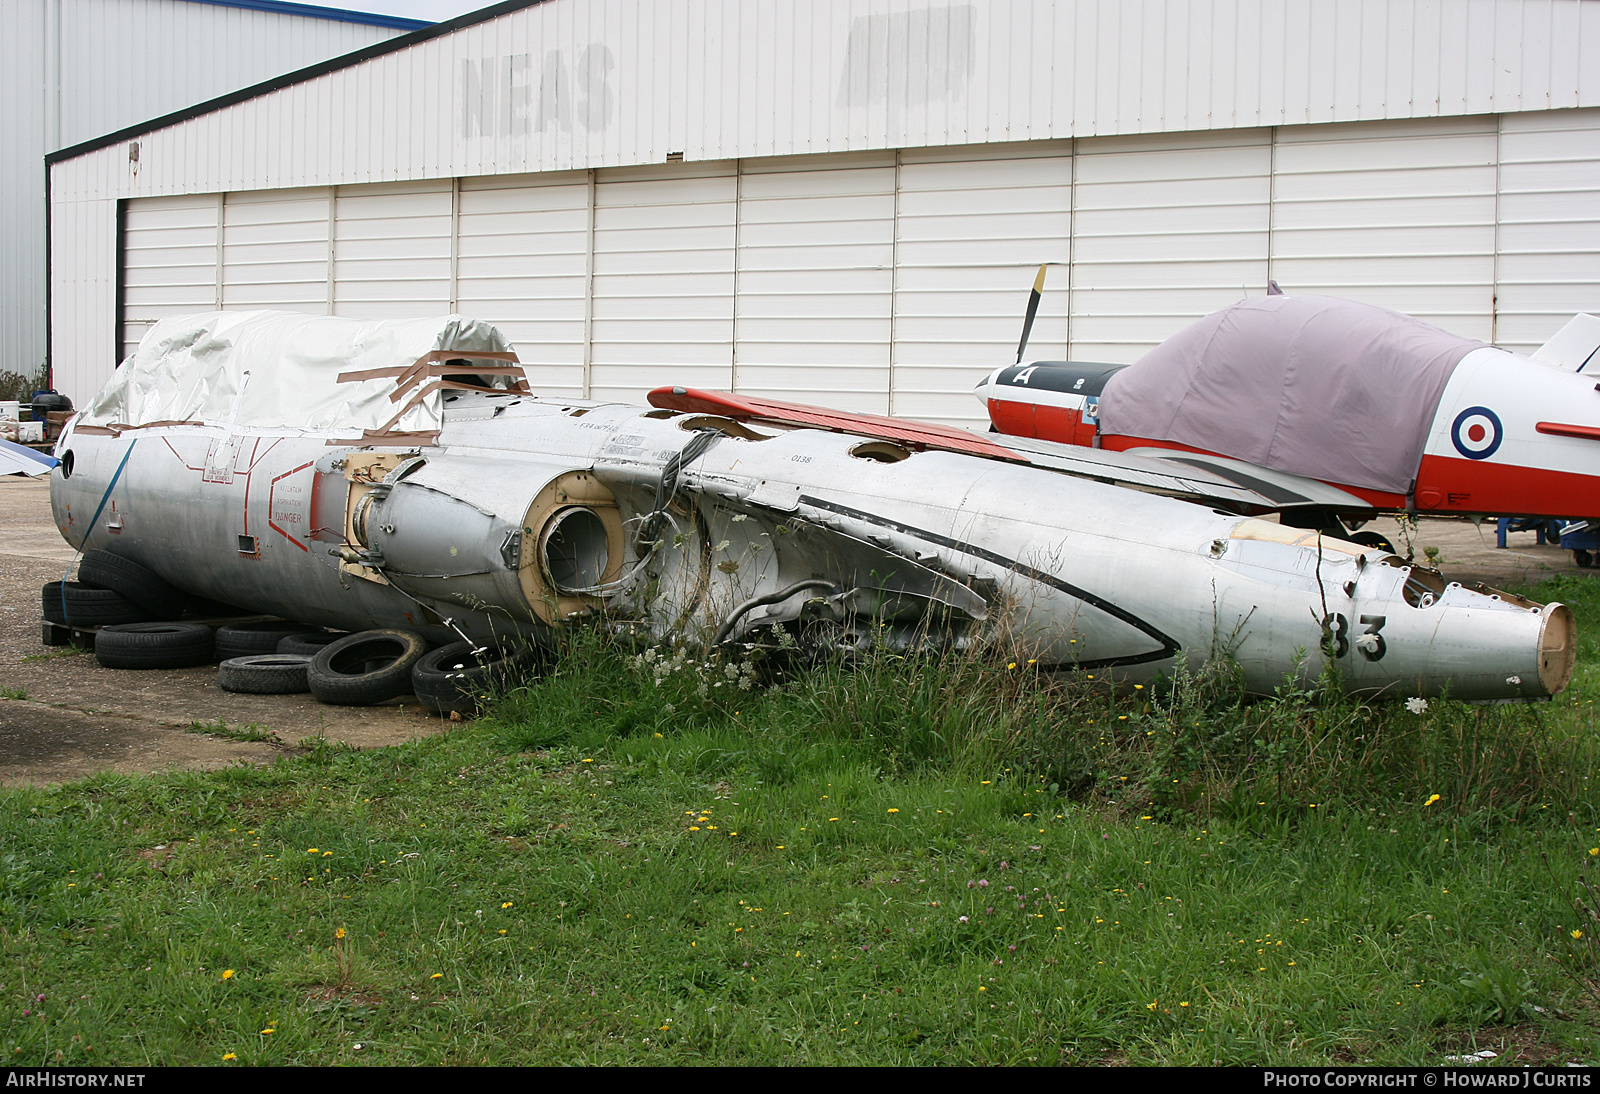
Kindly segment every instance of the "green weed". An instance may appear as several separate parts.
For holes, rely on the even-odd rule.
[[[837,1064],[1417,1064],[1490,1043],[1506,1064],[1596,1059],[1593,932],[1600,819],[1593,785],[1595,642],[1587,632],[1570,692],[1536,708],[1361,703],[1298,687],[1249,701],[1222,671],[1119,692],[1034,673],[1023,659],[869,657],[817,665],[689,659],[579,636],[544,677],[504,694],[486,716],[439,736],[365,753],[317,742],[264,768],[91,778],[75,785],[0,793],[0,1052],[16,1064]],[[1559,588],[1586,625],[1600,616],[1591,584]]]
[[[239,726],[229,726],[224,720],[220,719],[212,723],[192,722],[184,732],[217,736],[241,742],[261,742],[282,743],[276,732],[265,729],[258,724],[252,723]]]

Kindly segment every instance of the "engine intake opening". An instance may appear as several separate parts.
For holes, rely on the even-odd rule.
[[[599,515],[587,508],[574,506],[558,511],[546,525],[542,538],[542,561],[551,584],[560,592],[569,594],[591,589],[600,583],[609,563],[609,555],[606,526]]]

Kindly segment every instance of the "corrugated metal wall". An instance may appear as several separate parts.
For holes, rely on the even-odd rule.
[[[45,200],[44,191],[45,111],[38,108],[39,90],[45,85],[45,52],[41,47],[45,40],[45,9],[42,0],[31,3],[0,3],[0,42],[13,44],[4,50],[5,61],[0,68],[0,147],[7,151],[0,159],[0,370],[31,374],[45,357]]]
[[[63,177],[64,195],[85,188],[128,196],[540,172],[664,162],[670,153],[702,161],[838,152],[1600,106],[1600,5],[1572,0],[1021,0],[1005,3],[895,3],[879,0],[551,0],[151,133],[141,141],[142,170],[131,178],[106,153],[105,171]]]
[[[1419,316],[1457,333],[1529,350],[1579,309],[1600,310],[1600,109],[1523,116],[1373,123],[624,168],[584,173],[136,199],[126,209],[124,354],[156,317],[186,310],[266,306],[373,318],[458,311],[502,325],[543,393],[637,400],[653,385],[681,383],[971,425],[983,417],[970,389],[986,371],[1010,359],[1036,263],[1054,260],[1030,353],[1129,362],[1190,321],[1277,281],[1286,289],[1366,300]]]
[[[1188,320],[1276,277],[1287,287],[1363,295],[1480,336],[1495,328],[1500,142],[1524,131],[1508,119],[1600,105],[1600,3],[1560,0],[1046,0],[980,3],[867,0],[550,0],[144,135],[136,168],[122,144],[55,164],[52,189],[64,220],[105,222],[114,203],[201,194],[335,193],[324,235],[286,208],[296,257],[262,258],[309,277],[322,238],[325,307],[355,315],[479,304],[508,325],[557,389],[631,395],[667,365],[680,379],[949,419],[967,418],[971,374],[1014,335],[1018,268],[1045,258],[1066,263],[1040,323],[1084,355],[1126,361]],[[63,239],[54,276],[57,330],[89,326],[101,348],[57,365],[88,387],[117,353],[108,266],[80,266]],[[1552,171],[1563,153],[1535,135],[1567,123],[1529,121],[1516,175]],[[292,305],[313,307],[315,287],[302,285]],[[1592,132],[1591,110],[1570,124]]]
[[[45,357],[45,154],[397,35],[397,29],[179,0],[4,0],[0,5],[0,142],[6,153],[0,165],[0,369],[31,372]]]

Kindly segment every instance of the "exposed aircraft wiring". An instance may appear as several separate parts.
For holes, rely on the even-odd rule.
[[[639,524],[639,533],[634,545],[639,558],[627,572],[610,581],[584,587],[564,588],[563,592],[576,595],[601,595],[624,587],[654,556],[661,546],[664,521],[678,528],[668,509],[677,492],[682,470],[705,452],[723,433],[713,429],[704,429],[696,432],[684,447],[667,460],[657,485],[651,511],[636,518]]]
[[[742,617],[756,607],[783,601],[797,593],[810,588],[825,589],[838,596],[836,583],[825,579],[808,579],[793,584],[780,590],[750,598],[734,608],[717,631],[711,642],[712,647],[718,646],[725,640]]]

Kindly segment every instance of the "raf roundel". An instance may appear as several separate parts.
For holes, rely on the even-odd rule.
[[[1498,416],[1487,407],[1475,406],[1463,410],[1455,419],[1451,429],[1451,439],[1458,452],[1468,459],[1479,460],[1492,456],[1498,450],[1503,438],[1503,428]]]

